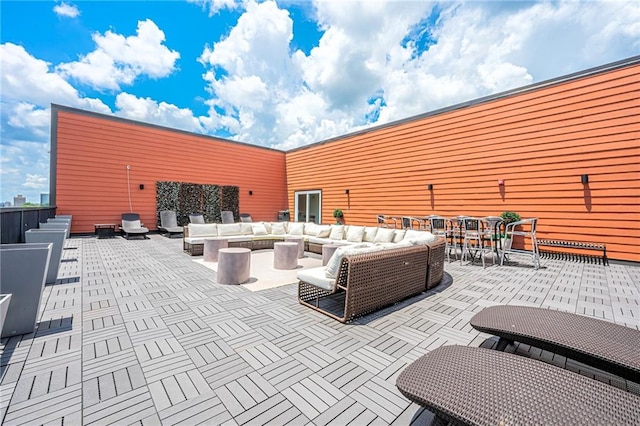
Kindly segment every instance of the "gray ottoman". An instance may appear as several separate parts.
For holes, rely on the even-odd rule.
[[[251,253],[250,249],[242,248],[223,248],[218,251],[218,260],[217,283],[222,284],[229,284],[233,285],[237,284],[241,284],[249,280],[250,276],[250,259]]]
[[[228,248],[228,239],[209,238],[205,238],[204,242],[203,251],[203,260],[206,262],[218,262],[218,254],[219,250],[224,248]]]
[[[274,244],[274,268],[277,269],[287,270],[294,269],[298,266],[297,262],[299,250],[299,244],[296,242],[279,242]]]
[[[286,242],[296,242],[298,245],[298,253],[297,257],[299,258],[303,258],[304,256],[304,237],[302,236],[286,236],[284,240]]]
[[[334,253],[337,248],[341,246],[340,245],[334,244],[326,244],[322,245],[322,266],[326,266],[328,262]]]

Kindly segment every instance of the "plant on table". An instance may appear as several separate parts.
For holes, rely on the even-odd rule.
[[[501,214],[501,216],[505,224],[506,225],[510,223],[521,221],[521,217],[517,212],[506,211]],[[512,244],[511,237],[510,235],[502,239],[502,247],[509,250]],[[503,234],[501,237],[505,237]]]

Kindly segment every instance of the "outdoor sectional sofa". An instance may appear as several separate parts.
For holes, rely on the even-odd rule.
[[[305,251],[321,254],[323,244],[353,245],[363,243],[370,243],[374,245],[384,245],[388,249],[394,248],[394,244],[405,244],[404,250],[411,248],[406,246],[408,242],[420,240],[426,248],[423,253],[423,257],[426,261],[426,280],[423,287],[423,291],[433,287],[441,281],[444,271],[445,240],[425,231],[407,230],[349,225],[319,225],[314,223],[292,222],[240,222],[231,224],[190,224],[184,227],[183,240],[183,247],[185,252],[193,256],[202,255],[205,238],[224,238],[228,240],[229,247],[237,247],[248,248],[252,250],[273,248],[275,242],[283,241],[288,236],[303,236],[305,243]]]

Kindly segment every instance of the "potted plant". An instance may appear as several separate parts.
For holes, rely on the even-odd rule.
[[[517,212],[506,211],[501,214],[501,218],[503,219],[505,226],[510,223],[516,222],[521,220],[521,217]],[[503,236],[502,241],[502,246],[504,250],[510,249],[512,245],[512,241],[511,236]]]
[[[336,223],[339,224],[344,224],[344,215],[342,210],[340,209],[335,209],[333,212],[333,216],[336,220]]]

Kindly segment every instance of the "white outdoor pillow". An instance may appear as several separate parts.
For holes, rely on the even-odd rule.
[[[275,222],[271,224],[272,230],[271,234],[276,235],[286,235],[285,222]]]
[[[363,239],[363,241],[368,242],[374,242],[375,237],[377,233],[378,229],[377,227],[366,227]]]
[[[251,226],[253,234],[254,235],[258,236],[259,235],[267,235],[268,233],[264,224],[262,223],[252,223]]]
[[[357,243],[362,242],[364,235],[365,231],[365,227],[363,226],[350,226],[347,232],[347,238],[346,236],[347,241],[351,242],[355,242]]]
[[[394,229],[380,228],[378,231],[374,240],[374,243],[379,243],[392,242],[393,240],[394,235],[395,231]]]
[[[291,235],[303,235],[304,226],[304,222],[290,222],[288,225],[288,234]]]
[[[329,236],[329,238],[335,240],[339,240],[343,239],[344,235],[344,226],[342,225],[331,225],[331,232]]]
[[[365,252],[372,249],[370,243],[360,243],[358,244],[350,245],[337,248],[332,256],[329,260],[327,264],[325,273],[328,278],[336,278],[339,271],[339,269],[342,259],[345,255],[356,254],[361,252]]]
[[[240,223],[232,223],[230,224],[218,224],[218,235],[220,236],[224,236],[243,235]]]
[[[402,241],[405,236],[406,232],[406,230],[398,229],[396,229],[394,233],[394,237],[392,241],[395,243]]]
[[[272,232],[272,227],[271,223],[267,222],[262,222],[267,232],[267,234],[271,234]]]
[[[193,224],[188,224],[188,229],[189,237],[195,238],[198,237],[212,237],[218,235],[217,224]]]
[[[307,235],[316,236],[319,230],[319,226],[316,224],[312,222],[308,222],[304,224],[304,234]]]
[[[424,234],[424,231],[420,231],[411,229],[407,229],[404,238],[407,239],[412,239],[423,238]]]
[[[253,233],[252,227],[252,223],[244,222],[240,222],[241,234],[244,235],[252,235]]]
[[[318,228],[319,228],[317,233],[316,236],[320,238],[325,238],[329,237],[332,229],[330,225],[319,225]]]

